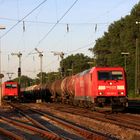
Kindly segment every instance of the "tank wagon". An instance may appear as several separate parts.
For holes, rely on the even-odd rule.
[[[50,97],[51,99],[51,94],[49,90],[48,92],[48,84],[42,84],[44,85],[38,84],[40,85],[33,85],[25,88],[21,88],[20,91],[20,101],[24,102],[28,102],[32,101],[35,102],[33,101],[39,102],[40,100],[48,102],[52,101],[51,100]]]
[[[2,86],[2,99],[7,100],[17,100],[19,95],[19,86],[18,82],[11,81],[7,81],[3,83]]]
[[[54,81],[49,87],[49,89],[52,94],[52,99],[55,101],[59,101],[71,103],[78,105],[89,107],[93,107],[97,106],[101,107],[110,106],[112,107],[112,109],[118,108],[123,109],[126,107],[127,103],[127,95],[126,78],[124,69],[120,67],[94,67],[92,68],[84,71],[76,75],[68,77],[63,78],[65,79]]]

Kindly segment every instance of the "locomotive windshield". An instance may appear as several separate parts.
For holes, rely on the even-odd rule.
[[[15,84],[7,84],[6,83],[5,88],[17,88],[17,85]]]
[[[120,71],[98,71],[98,80],[123,80],[123,73]]]

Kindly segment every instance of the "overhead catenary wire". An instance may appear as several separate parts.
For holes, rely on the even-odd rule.
[[[67,14],[73,7],[78,1],[79,0],[75,0],[74,2],[68,9],[59,19],[52,27],[53,28],[49,28],[51,29],[44,35],[42,39],[40,39],[36,46],[37,48],[43,40],[50,34],[57,25]]]
[[[108,22],[69,22],[70,25],[78,25],[76,26],[83,25],[91,25],[96,24],[94,25],[99,24],[97,25],[102,24],[100,25],[104,24],[102,25],[107,24],[111,24]],[[54,24],[56,24],[56,23],[57,22],[53,22],[49,21],[48,22],[46,21],[42,21],[28,20],[24,20],[24,22],[29,23],[42,24],[51,24],[49,25]],[[12,22],[16,21],[20,21],[17,19],[10,18],[4,17],[0,17],[1,20],[14,21]],[[64,26],[69,23],[65,22],[60,22],[58,23],[57,24],[61,25],[65,25]]]
[[[100,14],[102,15],[98,15],[98,18],[104,16],[106,14],[110,13],[115,9],[119,7],[119,6],[125,2],[127,1],[121,0],[119,2],[110,9],[106,11],[107,12]],[[25,20],[24,21],[26,22],[35,23],[50,24],[55,24],[55,22],[51,22],[41,21]],[[80,24],[111,24],[107,22],[105,23],[102,22],[98,23],[86,22],[84,23],[68,23],[71,24],[75,24],[73,25]],[[19,19],[10,18],[4,17],[0,17],[0,19],[10,21],[19,21]],[[57,13],[57,1],[56,3],[56,15]],[[66,23],[56,23],[59,24],[68,24]],[[96,16],[95,20],[97,18]],[[57,20],[58,22],[58,19]]]
[[[53,28],[49,28],[51,29],[43,36],[44,37],[40,39],[36,45],[35,48],[37,48],[44,39],[49,35],[58,24],[67,14],[73,7],[78,1],[79,0],[75,0],[74,2],[67,10],[59,19],[60,20],[56,20],[58,21],[51,27]],[[28,54],[26,57],[31,54],[33,50],[29,53]]]
[[[88,44],[83,46],[71,51],[67,52],[67,55],[77,51],[81,49],[82,49],[86,48],[94,44],[96,42],[92,42]]]
[[[40,41],[39,41],[35,47],[36,49],[42,41],[48,36],[57,25],[67,14],[73,7],[78,1],[79,0],[75,0],[74,2],[67,10],[59,19],[58,21],[57,19],[57,21],[47,33],[47,35],[46,33]],[[32,52],[33,50],[29,53],[28,54],[26,57],[26,59],[28,55],[29,56]]]
[[[94,18],[94,20],[98,18],[98,19],[101,18],[106,15],[107,17],[107,14],[114,12],[113,11],[124,3],[128,1],[129,0],[123,1],[125,0],[120,0],[119,2],[110,9],[103,13]]]
[[[33,9],[26,15],[20,20],[15,24],[1,36],[0,35],[0,39],[7,35],[12,29],[13,29],[21,22],[31,14],[36,10],[43,4],[48,0],[45,0],[43,1]]]
[[[17,17],[19,21],[19,0],[17,0]]]
[[[51,31],[50,29],[50,32],[49,31],[48,33],[45,37],[44,39],[43,37],[43,40],[42,40],[41,39],[39,43],[41,43],[41,40],[42,42],[48,35],[52,30],[53,30],[53,28],[55,28],[56,25],[59,24],[60,20],[61,20],[62,20],[65,15],[66,13],[67,15],[67,11],[57,22],[57,24],[56,22],[52,28],[52,29]],[[80,24],[78,23],[72,23],[75,24]],[[90,23],[88,24],[92,24],[94,23]],[[77,2],[79,0],[75,1]],[[85,24],[84,22],[83,24]],[[74,5],[73,4],[73,6],[74,6]],[[69,12],[69,9],[68,10]],[[24,21],[25,21],[25,20],[24,19]],[[60,22],[60,24],[61,24],[61,23]],[[63,23],[62,22],[62,24],[63,24]],[[78,50],[78,49],[77,48],[77,50]],[[61,18],[62,18],[62,19],[61,19]]]
[[[27,22],[38,23],[42,23],[40,22],[47,24],[56,24],[52,22],[53,23],[49,22],[51,23],[47,22],[49,23],[42,21],[37,22],[25,20],[23,21]],[[80,25],[89,24],[95,24],[93,23],[69,23],[69,26],[71,24],[75,25],[82,24]],[[68,23],[63,23],[59,22],[58,24],[66,24]],[[74,52],[78,50],[77,48],[76,50],[70,51],[73,52]],[[99,24],[105,24],[103,23],[96,23]],[[19,20],[14,20],[17,21]],[[80,48],[82,48],[81,46]],[[58,19],[57,18],[57,20],[58,20]],[[12,20],[11,19],[11,21],[12,21]]]
[[[88,44],[84,45],[81,47],[77,48],[77,49],[66,52],[66,55],[65,56],[71,55],[70,54],[75,52],[81,49],[84,49],[90,46],[95,44],[95,40],[94,42],[92,42]],[[53,64],[54,62],[55,61],[51,61],[50,63],[43,67],[45,68]]]
[[[40,40],[36,46],[37,48],[41,42],[46,38],[57,25],[58,24],[59,24],[59,23],[66,15],[72,8],[76,3],[78,0],[76,0],[70,7],[61,17],[57,22],[57,23],[55,23],[53,27],[46,33],[48,34],[44,34],[46,35]],[[94,42],[90,43],[79,48],[75,50],[69,52],[66,54],[69,54],[78,50],[81,49],[88,47],[93,44],[95,43],[92,43]],[[33,52],[31,52],[27,55],[29,55]],[[96,25],[96,24],[95,23],[95,25]],[[26,56],[26,58],[27,58],[27,57]]]

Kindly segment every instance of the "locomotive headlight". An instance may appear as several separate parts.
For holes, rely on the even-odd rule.
[[[124,95],[124,92],[121,92],[121,95]]]
[[[105,90],[105,86],[98,86],[98,90]]]
[[[118,92],[119,95],[124,95],[124,92],[120,91],[122,92]]]
[[[103,92],[99,92],[99,95],[103,95]]]
[[[124,85],[121,85],[116,87],[118,88],[116,89],[120,90],[124,90]]]

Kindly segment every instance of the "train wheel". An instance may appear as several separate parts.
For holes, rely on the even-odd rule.
[[[112,105],[112,112],[121,112],[125,111],[126,108],[122,105]]]
[[[73,103],[74,106],[78,106],[78,101],[76,100],[74,100]]]
[[[90,107],[88,105],[88,101],[84,101],[84,107],[86,108]]]
[[[79,105],[79,107],[84,107],[84,101],[82,100],[80,100]]]
[[[94,111],[95,111],[95,103],[91,103],[90,106],[91,110]]]
[[[75,100],[76,106],[80,107],[80,101],[79,100]]]
[[[93,107],[93,104],[90,100],[88,103],[88,107],[91,108]]]

